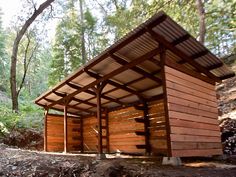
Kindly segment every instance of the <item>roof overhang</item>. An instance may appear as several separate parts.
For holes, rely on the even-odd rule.
[[[163,93],[162,88],[162,79],[160,73],[161,69],[159,53],[165,48],[166,58],[173,63],[181,65],[213,83],[231,77],[235,75],[221,60],[214,55],[167,15],[163,12],[159,12],[144,23],[136,28],[92,60],[59,83],[54,87],[36,99],[35,103],[43,107],[63,111],[66,100],[70,100],[68,107],[68,113],[82,115],[94,114],[96,111],[96,94],[92,88],[102,82],[107,82],[102,94],[102,107],[107,108],[112,108],[120,106],[128,105],[142,101],[152,100],[159,96]]]

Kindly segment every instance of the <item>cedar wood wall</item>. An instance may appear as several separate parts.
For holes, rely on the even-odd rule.
[[[220,134],[220,130],[218,124],[218,113],[215,86],[193,77],[176,70],[169,67],[165,66],[166,88],[168,106],[168,110],[170,127],[170,136],[171,144],[172,156],[201,156],[222,154],[222,148]]]
[[[171,150],[172,156],[201,156],[222,154],[222,149],[220,136],[220,132],[217,119],[218,113],[214,86],[203,81],[166,66],[165,68],[166,86],[167,100],[170,129]],[[114,152],[137,153],[144,154],[146,150],[137,148],[136,145],[145,145],[145,138],[141,135],[136,135],[136,131],[144,131],[144,123],[137,123],[134,118],[143,118],[143,111],[137,110],[133,107],[128,107],[114,111],[108,112],[109,138],[109,152]],[[150,122],[150,141],[152,154],[157,155],[161,154],[166,156],[167,150],[167,144],[164,107],[163,99],[148,103],[148,114]],[[63,151],[63,116],[47,115],[48,130],[47,131],[48,151]],[[97,152],[97,120],[95,116],[83,118],[83,147],[85,152]],[[80,150],[80,126],[79,122],[70,117],[68,120],[68,147],[69,151]],[[103,138],[103,145],[106,145],[106,138]],[[104,152],[108,152],[107,148],[104,148]],[[105,125],[105,120],[102,119],[103,125]],[[106,136],[106,132],[103,132],[103,136]]]
[[[135,121],[135,118],[143,118],[143,111],[137,110],[133,107],[128,107],[113,111],[108,113],[109,137],[109,148],[110,152],[119,152],[141,154],[145,153],[145,149],[138,149],[135,145],[145,145],[145,137],[141,135],[136,135],[135,131],[144,132],[144,123],[139,123]],[[163,100],[159,100],[148,103],[150,124],[149,131],[150,129],[150,142],[152,149],[152,154],[166,154],[167,150],[166,133],[164,111],[164,107]],[[63,116],[49,115],[47,117],[47,133],[48,151],[63,151]],[[97,133],[97,120],[95,116],[83,118],[83,147],[85,152],[97,152],[97,146],[98,142]],[[68,143],[69,151],[78,150],[79,147],[75,148],[75,145],[80,145],[80,132],[71,132],[73,128],[79,130],[80,124],[72,124],[73,118],[68,118]],[[107,143],[105,138],[103,138],[103,146]],[[102,119],[102,124],[105,125],[105,121],[106,120]],[[78,140],[74,140],[72,136],[76,136]],[[103,152],[109,152],[105,147]],[[107,132],[103,132],[103,136],[105,136]]]
[[[111,153],[116,152],[143,154],[145,153],[145,149],[137,149],[136,145],[145,145],[145,137],[141,135],[136,135],[135,131],[144,132],[144,123],[140,123],[135,121],[136,118],[143,118],[143,111],[137,110],[133,107],[127,107],[114,111],[108,112],[109,137],[109,150]],[[167,152],[166,133],[164,123],[165,119],[164,114],[164,107],[163,100],[159,100],[148,103],[149,110],[150,128],[150,142],[153,154],[164,154]],[[96,117],[92,116],[93,117],[88,117],[83,120],[83,130],[84,140],[83,138],[84,151],[93,152],[97,152],[97,121]],[[103,138],[103,145],[106,145],[107,143],[105,138]],[[105,125],[105,121],[104,118],[102,124]],[[105,152],[109,151],[105,148]],[[106,136],[105,132],[102,134]]]
[[[64,117],[60,115],[50,114],[48,114],[47,117],[47,151],[56,152],[62,152],[64,149]],[[80,121],[78,118],[68,117],[67,122],[68,128],[67,132],[69,133],[67,134],[68,140],[68,151],[76,151],[80,150],[81,137],[80,136]]]

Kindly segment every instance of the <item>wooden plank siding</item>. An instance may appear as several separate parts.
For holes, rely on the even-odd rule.
[[[145,145],[144,126],[144,122],[141,121],[144,116],[143,110],[138,110],[133,107],[127,107],[123,108],[109,112],[108,113],[109,145],[110,153],[114,153],[119,152],[131,154],[145,154],[145,148],[136,147],[139,145]],[[150,125],[148,128],[150,131],[150,137],[151,153],[157,155],[162,155],[166,154],[167,150],[165,123],[164,110],[163,100],[156,100],[148,103],[148,118],[150,121]],[[97,133],[97,120],[95,116],[83,118],[83,147],[85,152],[97,152],[97,146],[98,142]],[[103,130],[103,146],[105,146],[107,142],[106,138],[105,130]],[[103,126],[106,122],[102,122]],[[102,121],[106,121],[103,118]],[[135,132],[141,132],[139,133]]]
[[[150,138],[151,150],[152,154],[157,155],[166,155],[167,151],[167,145],[166,132],[165,119],[165,115],[163,99],[155,101],[148,103],[149,111],[150,128],[149,126],[150,132]]]
[[[98,150],[98,146],[97,148],[98,142],[98,136],[97,138],[98,133],[97,120],[96,116],[92,116],[83,119],[83,144],[84,152],[97,152]]]
[[[136,131],[140,132],[144,132],[144,123],[136,122],[135,119],[138,118],[144,118],[143,111],[139,110],[137,110],[133,107],[126,107],[128,108],[123,108],[119,110],[109,112],[108,115],[109,134],[110,146],[110,152],[115,152],[134,153],[144,154],[146,149],[139,149],[135,146],[138,145],[145,145],[145,136],[141,136],[136,134]]]
[[[200,156],[215,155],[222,154],[222,150],[220,134],[220,130],[218,124],[218,115],[216,95],[214,86],[199,79],[193,77],[169,67],[165,66],[165,70],[167,97],[170,128],[171,151],[173,156],[183,157],[184,156]]]
[[[47,151],[56,152],[62,152],[64,149],[64,124],[63,115],[48,114],[47,117]],[[80,126],[80,120],[77,119],[79,118],[76,118],[68,116],[68,127],[67,131],[68,143],[68,151],[79,151],[81,148]]]

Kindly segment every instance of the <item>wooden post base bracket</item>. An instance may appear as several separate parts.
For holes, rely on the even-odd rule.
[[[163,157],[162,164],[163,165],[167,165],[178,166],[182,165],[182,161],[181,161],[180,157]]]

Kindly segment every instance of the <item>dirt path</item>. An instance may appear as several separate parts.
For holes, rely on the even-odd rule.
[[[87,177],[95,177],[104,176],[117,177],[115,176],[130,177],[134,176],[141,177],[147,176],[172,177],[196,177],[204,176],[215,177],[236,177],[236,166],[231,164],[226,164],[218,162],[206,161],[185,162],[184,166],[175,167],[169,166],[160,166],[160,160],[154,159],[145,159],[137,158],[133,159],[129,158],[115,158],[106,160],[98,161],[93,156],[70,155],[54,154],[54,155],[42,152],[22,150],[18,149],[10,148],[6,145],[0,144],[0,177],[26,176],[33,177],[44,177],[48,176],[55,177],[74,177],[78,176]]]

